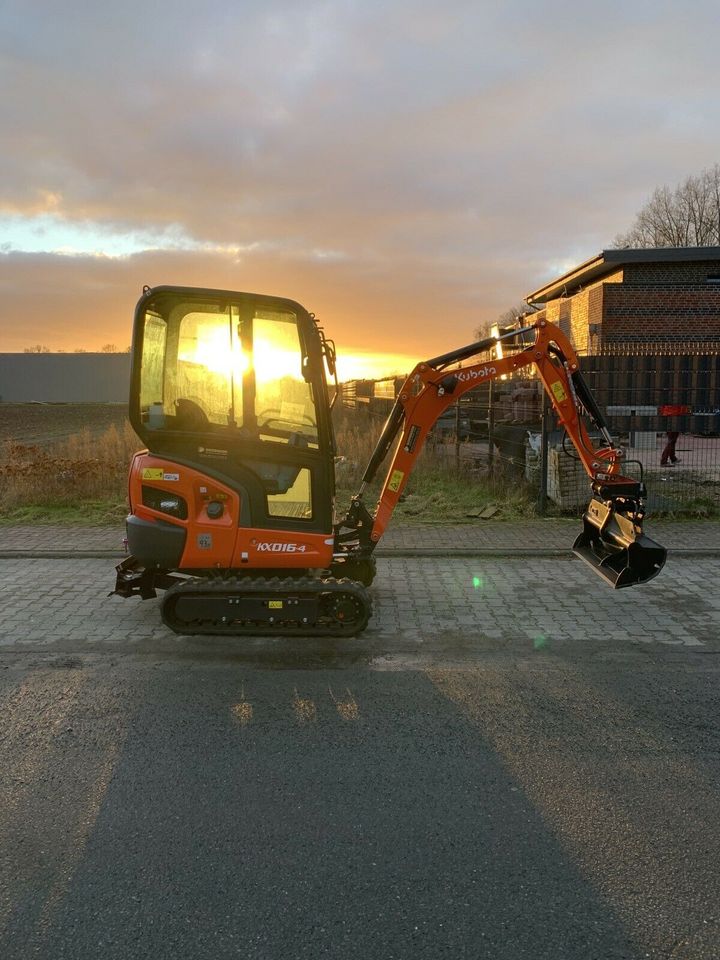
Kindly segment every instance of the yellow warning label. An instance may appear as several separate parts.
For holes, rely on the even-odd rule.
[[[163,480],[163,472],[164,472],[162,468],[144,468],[142,472],[142,480]]]
[[[565,392],[562,384],[559,380],[550,385],[552,391],[555,398],[558,402],[562,402],[566,400],[567,396]]]
[[[398,491],[403,480],[404,476],[404,472],[399,470],[395,470],[391,475],[388,485],[389,490],[396,492]]]
[[[283,609],[283,600],[268,600],[268,607],[271,609]]]

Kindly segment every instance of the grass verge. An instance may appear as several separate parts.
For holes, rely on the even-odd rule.
[[[87,429],[51,446],[35,446],[11,440],[0,447],[0,524],[60,524],[93,526],[122,524],[128,511],[127,494],[127,470],[132,456],[142,445],[127,422],[120,430],[113,425],[98,436]],[[457,470],[450,446],[430,443],[425,447],[394,514],[392,525],[444,524],[471,522],[484,507],[496,506],[491,519],[513,521],[536,518],[536,491],[526,483],[506,477],[488,477],[487,471],[467,465]],[[337,483],[337,513],[341,515],[358,489],[382,424],[341,410],[335,425],[339,457],[336,467]],[[696,498],[671,511],[652,514],[670,519],[718,519],[720,513],[716,499]],[[386,472],[383,468],[366,494],[365,501],[371,509],[377,499]],[[548,516],[568,516],[549,505]]]
[[[30,505],[0,510],[0,525],[70,525],[99,526],[122,525],[128,512],[128,503],[115,500],[82,500],[75,504],[64,504]]]
[[[56,444],[39,446],[9,440],[0,450],[0,524],[47,524],[90,525],[121,524],[127,513],[127,470],[132,456],[142,445],[129,424],[120,429],[112,426],[99,435],[84,430]],[[459,474],[445,454],[447,449],[430,444],[423,452],[393,519],[393,524],[460,523],[467,519],[467,512],[497,503],[497,519],[516,519],[533,514],[532,492],[520,485],[508,493],[500,483],[472,475],[466,471]],[[362,421],[347,415],[339,419],[336,430],[339,458],[337,465],[337,511],[342,513],[358,488],[381,426],[377,421]],[[367,493],[366,502],[373,507],[379,494],[385,471],[381,469],[378,477]]]
[[[139,440],[127,422],[121,429],[111,426],[98,436],[86,429],[55,444],[39,446],[13,441],[6,442],[0,451],[0,523],[66,523],[96,525],[121,521],[127,513],[127,471],[132,454],[141,447]]]

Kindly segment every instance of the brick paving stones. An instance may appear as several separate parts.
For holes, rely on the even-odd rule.
[[[390,555],[396,551],[431,552],[478,551],[530,553],[541,551],[570,551],[573,542],[581,527],[580,519],[540,519],[518,522],[486,521],[453,525],[391,525],[384,537],[377,555]],[[123,526],[77,527],[57,525],[0,525],[0,554],[37,553],[75,554],[90,553],[122,553]],[[645,524],[646,533],[671,550],[692,551],[720,551],[720,523],[709,521],[653,521],[651,517]]]
[[[352,654],[387,663],[398,657],[434,661],[473,660],[500,649],[529,654],[618,653],[649,647],[701,653],[720,650],[720,595],[707,587],[720,578],[720,558],[685,558],[671,561],[657,579],[641,587],[613,591],[585,565],[575,559],[412,558],[400,557],[380,559],[378,577],[371,590],[376,611],[368,629],[360,639],[343,641],[299,640],[290,645],[297,652],[305,645]],[[7,648],[103,649],[111,645],[138,651],[229,650],[240,653],[256,648],[268,651],[277,643],[288,645],[288,641],[240,641],[224,638],[180,638],[161,623],[158,602],[106,596],[114,583],[113,560],[0,559],[0,646]]]

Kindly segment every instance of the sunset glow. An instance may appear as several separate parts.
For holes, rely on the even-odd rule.
[[[541,284],[613,243],[655,188],[697,173],[720,158],[720,105],[717,97],[716,4],[699,0],[689,18],[668,4],[653,9],[652,26],[638,43],[639,21],[632,5],[611,3],[602,13],[588,6],[582,17],[556,17],[526,0],[494,5],[450,4],[409,8],[397,0],[359,4],[232,3],[129,5],[84,5],[81,17],[69,18],[61,6],[8,1],[0,14],[4,64],[2,184],[0,191],[0,353],[38,345],[68,351],[128,346],[133,312],[144,285],[184,285],[288,297],[313,312],[338,346],[340,377],[386,377],[463,343]],[[558,50],[583,49],[571,83]],[[169,36],[160,67],[156,37]]]
[[[337,359],[338,377],[341,382],[353,379],[374,379],[395,376],[407,375],[414,367],[421,357],[412,357],[407,355],[374,353],[351,353],[345,354],[339,350]]]
[[[232,351],[227,349],[227,334],[219,330],[213,330],[211,338],[199,341],[192,350],[179,350],[179,359],[201,365],[211,372],[240,379],[249,366],[249,359],[235,342]],[[337,360],[338,378],[342,382],[353,379],[372,379],[404,375],[413,369],[419,358],[394,354],[352,353],[347,354],[339,353]],[[255,345],[254,365],[258,382],[265,382],[287,376],[300,380],[299,354],[281,350],[269,342],[258,339]]]
[[[215,323],[199,324],[195,337],[191,339],[181,338],[177,359],[195,365],[202,366],[210,372],[239,380],[250,366],[251,360],[244,352],[235,336],[230,344],[230,325],[219,326]],[[407,375],[422,357],[399,354],[345,351],[340,347],[337,358],[338,379],[342,382],[353,379],[373,379]],[[297,350],[290,350],[284,345],[283,325],[278,325],[278,337],[267,339],[273,332],[273,325],[267,325],[266,336],[255,336],[253,361],[257,380],[261,383],[285,377],[301,380],[300,356]]]

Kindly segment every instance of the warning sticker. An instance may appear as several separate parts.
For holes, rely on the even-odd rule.
[[[558,402],[562,402],[566,400],[567,396],[565,392],[562,384],[559,380],[550,385],[552,391],[555,398]]]
[[[388,485],[389,490],[396,492],[398,491],[400,487],[404,477],[404,472],[399,470],[395,470],[391,475]]]
[[[174,481],[176,482],[180,480],[180,474],[175,472],[167,472],[161,468],[143,468],[142,473],[142,480],[156,480]]]

